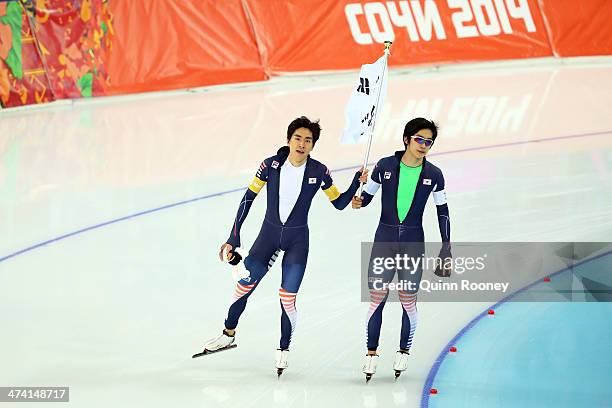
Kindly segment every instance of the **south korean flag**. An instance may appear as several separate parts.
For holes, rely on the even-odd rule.
[[[362,65],[359,75],[345,111],[346,122],[341,141],[344,144],[352,144],[356,143],[363,137],[368,137],[369,131],[375,119],[375,115],[381,111],[387,92],[387,84],[388,72],[386,60],[386,56],[382,55],[375,63]]]

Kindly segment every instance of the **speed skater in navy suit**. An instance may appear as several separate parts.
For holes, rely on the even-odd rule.
[[[240,236],[241,228],[255,199],[265,185],[267,193],[267,205],[264,219],[258,235],[243,263],[248,275],[237,282],[222,335],[206,344],[204,349],[211,352],[231,346],[234,341],[236,327],[249,299],[282,251],[282,273],[279,295],[281,311],[281,334],[277,356],[277,368],[281,370],[287,367],[288,351],[297,320],[296,298],[306,269],[309,247],[308,215],[313,198],[320,188],[336,209],[342,210],[350,203],[360,184],[367,180],[368,172],[360,170],[356,172],[348,189],[341,193],[333,182],[331,173],[325,165],[311,157],[310,154],[319,138],[321,130],[319,123],[302,116],[289,123],[286,135],[287,144],[279,149],[277,153],[263,160],[240,202],[228,239],[220,248],[219,259],[233,258],[237,248],[242,245]]]
[[[424,252],[424,234],[422,219],[426,203],[431,194],[435,202],[442,247],[439,258],[445,260],[450,260],[450,221],[445,189],[445,181],[442,171],[436,166],[426,159],[438,135],[438,127],[434,122],[423,118],[416,118],[406,123],[403,134],[404,150],[396,152],[391,156],[380,159],[373,170],[361,196],[353,198],[352,207],[356,209],[368,206],[377,192],[381,188],[381,214],[373,243],[368,274],[368,284],[370,305],[366,321],[367,353],[364,371],[367,377],[375,373],[378,357],[377,352],[382,322],[382,312],[389,295],[389,289],[373,283],[377,279],[389,283],[397,273],[398,282],[412,282],[412,286],[397,291],[402,307],[402,320],[398,351],[396,355],[394,367],[397,376],[406,369],[408,356],[412,343],[418,319],[416,303],[418,288],[422,274],[422,263],[416,268],[412,270],[393,268],[385,270],[382,276],[376,274],[372,271],[373,259],[391,257],[408,252],[407,255],[418,256]],[[444,261],[436,270],[436,276],[450,276],[452,263]]]

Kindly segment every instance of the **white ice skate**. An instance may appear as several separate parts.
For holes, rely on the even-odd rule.
[[[401,350],[396,352],[393,369],[395,370],[395,377],[396,379],[400,376],[402,372],[406,370],[408,365],[408,358],[409,354],[408,351],[403,351]]]
[[[276,351],[276,362],[277,374],[279,378],[285,369],[288,368],[288,360],[289,350],[287,349],[284,350],[278,349]]]
[[[366,357],[363,368],[363,372],[366,376],[366,383],[369,382],[372,377],[376,372],[377,365],[379,357],[378,355],[366,355]]]
[[[233,344],[235,340],[235,336],[228,336],[224,331],[221,335],[206,342],[204,346],[204,350],[201,352],[193,355],[192,358],[194,358],[213,353],[230,349],[237,347],[237,345]]]

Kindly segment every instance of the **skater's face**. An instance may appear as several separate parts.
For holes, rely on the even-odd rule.
[[[404,142],[409,142],[408,147],[412,155],[419,159],[425,157],[433,144],[433,139],[432,141],[433,134],[431,130],[427,129],[420,130],[414,135]]]
[[[287,143],[290,149],[290,157],[293,159],[291,160],[300,162],[304,161],[312,150],[314,146],[313,141],[313,137],[312,133],[309,129],[305,128],[296,129]]]

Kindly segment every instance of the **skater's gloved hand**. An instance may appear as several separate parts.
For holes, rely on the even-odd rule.
[[[452,259],[451,246],[449,242],[444,242],[439,253],[436,268],[434,272],[435,275],[441,277],[450,277],[452,270]]]
[[[241,253],[238,253],[237,249],[238,248],[234,249],[231,244],[226,243],[221,246],[220,254],[220,258],[222,261],[226,261],[230,264],[234,266],[238,265],[242,259]]]
[[[227,258],[228,263],[233,266],[234,266],[238,265],[241,261],[242,260],[242,256],[235,250],[233,251],[228,253]]]
[[[230,243],[225,243],[221,246],[219,254],[219,259],[223,262],[227,260],[228,260],[227,254],[228,255],[233,251],[233,247]]]

